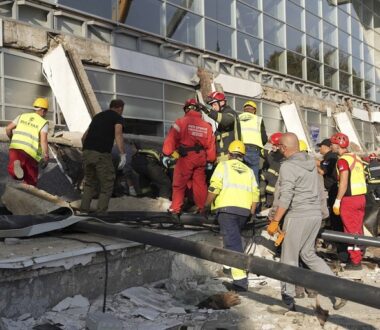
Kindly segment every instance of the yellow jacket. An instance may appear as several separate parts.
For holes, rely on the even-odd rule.
[[[367,190],[363,164],[361,158],[356,155],[352,153],[346,153],[339,158],[346,160],[349,166],[350,171],[348,188],[344,196],[350,196],[361,195],[366,194]]]
[[[212,205],[212,210],[216,210],[220,212],[224,212],[247,216],[250,214],[251,207],[254,202],[259,202],[259,190],[252,170],[242,162],[236,159],[229,159],[218,164],[211,178],[210,185],[208,191],[217,195],[217,196]]]
[[[249,112],[244,112],[239,115],[239,117],[241,128],[242,141],[246,144],[250,144],[255,145],[263,149],[263,144],[261,134],[261,125],[262,119],[261,117]]]
[[[40,132],[47,122],[48,121],[36,113],[27,113],[21,115],[19,119],[18,123],[16,127],[13,131],[13,135],[11,141],[10,148],[22,150],[32,157],[38,162],[43,158],[41,156],[42,152],[40,142]]]

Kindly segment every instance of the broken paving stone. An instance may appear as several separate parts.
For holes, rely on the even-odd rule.
[[[268,330],[275,329],[276,327],[275,325],[271,324],[265,324],[263,325],[262,325],[261,329],[264,330]]]
[[[66,298],[52,308],[52,311],[59,312],[61,312],[70,308],[81,307],[89,307],[89,303],[88,299],[80,295],[75,295],[74,297],[70,297]]]
[[[32,317],[33,316],[29,313],[24,313],[26,314],[23,314],[19,317],[18,318],[19,321],[24,321]]]
[[[145,318],[146,319],[153,321],[160,315],[160,312],[152,308],[146,308],[140,307],[133,312],[133,315],[137,316],[141,316]]]
[[[167,310],[168,315],[169,314],[186,314],[186,312],[184,308],[180,307],[173,307]]]
[[[20,244],[21,240],[18,238],[5,238],[4,241],[5,244],[8,245],[13,245]]]

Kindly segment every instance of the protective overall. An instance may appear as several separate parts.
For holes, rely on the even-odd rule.
[[[216,156],[215,149],[215,138],[213,134],[211,125],[203,120],[200,112],[193,110],[188,110],[183,117],[176,120],[169,131],[163,145],[163,154],[168,157],[177,149],[181,156],[177,162],[174,170],[172,190],[172,203],[170,209],[171,213],[180,213],[188,183],[192,181],[192,186],[194,201],[199,210],[203,210],[207,195],[207,190],[205,168],[207,162],[213,162]],[[186,111],[186,105],[191,100],[187,100],[184,110]]]

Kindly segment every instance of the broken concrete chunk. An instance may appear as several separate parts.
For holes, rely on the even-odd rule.
[[[168,315],[169,314],[186,314],[186,312],[184,308],[180,307],[173,307],[167,310]]]
[[[70,308],[81,307],[87,307],[90,305],[88,299],[80,295],[75,295],[77,296],[66,298],[52,308],[52,310],[57,312],[61,312]]]
[[[145,319],[152,320],[152,321],[156,319],[160,314],[161,313],[152,308],[140,307],[134,311],[133,315],[137,316],[141,316],[145,318]]]

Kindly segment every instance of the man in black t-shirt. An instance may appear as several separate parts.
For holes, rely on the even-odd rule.
[[[123,138],[123,119],[121,115],[124,108],[124,102],[118,98],[110,102],[109,110],[104,111],[95,115],[88,129],[84,134],[82,139],[83,147],[83,158],[85,179],[80,211],[83,213],[88,213],[90,209],[91,200],[97,193],[99,187],[99,195],[97,209],[97,213],[105,213],[108,208],[109,200],[112,194],[115,177],[115,170],[113,165],[111,152],[115,140],[120,156],[120,161],[118,167],[119,169],[123,168],[126,162],[126,157]]]

